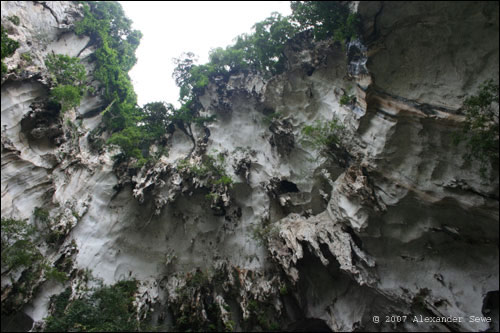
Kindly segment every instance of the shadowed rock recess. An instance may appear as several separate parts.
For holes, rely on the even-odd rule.
[[[46,318],[51,317],[51,325],[72,309],[70,304],[88,296],[102,284],[128,292],[118,281],[135,281],[129,309],[136,320],[135,330],[270,331],[498,331],[499,250],[499,162],[493,158],[481,174],[479,161],[464,158],[465,144],[453,144],[453,137],[465,120],[461,105],[488,79],[499,80],[499,2],[351,2],[346,5],[362,19],[362,38],[343,44],[332,40],[314,41],[310,34],[302,33],[285,43],[286,71],[271,77],[248,71],[211,81],[198,98],[201,116],[217,115],[217,120],[191,131],[170,130],[152,148],[161,153],[142,167],[130,167],[113,158],[119,148],[108,144],[96,150],[91,143],[107,107],[99,89],[83,96],[80,105],[63,113],[49,102],[50,81],[44,58],[52,53],[78,57],[86,70],[89,84],[97,86],[93,78],[95,45],[88,36],[74,34],[74,23],[83,17],[83,6],[75,2],[41,1],[30,2],[10,1],[1,3],[2,26],[20,45],[13,55],[2,60],[8,68],[1,85],[1,222],[22,221],[36,230],[32,240],[38,263],[10,266],[4,260],[4,242],[2,236],[2,331],[47,330]],[[309,142],[304,127],[337,119],[342,126],[340,141],[328,154]],[[229,185],[190,167],[206,161],[209,154],[213,169],[233,181]],[[73,329],[86,331],[92,328],[79,326]],[[110,133],[102,132],[104,142]]]

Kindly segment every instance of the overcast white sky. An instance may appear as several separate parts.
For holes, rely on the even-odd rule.
[[[253,24],[266,18],[275,10],[286,16],[291,13],[289,1],[240,1],[236,2],[228,1],[120,1],[127,15],[133,22],[133,28],[139,30],[144,34],[136,53],[138,61],[130,73],[138,99],[139,105],[156,101],[166,101],[177,105],[179,91],[172,77],[174,66],[172,59],[178,57],[184,52],[194,52],[199,58],[199,63],[207,63],[209,50],[218,47],[225,47],[230,44],[237,35],[251,31]]]

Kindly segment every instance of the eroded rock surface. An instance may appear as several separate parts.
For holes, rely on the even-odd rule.
[[[453,133],[460,128],[464,118],[460,113],[461,102],[485,80],[498,77],[498,3],[440,2],[358,2],[354,6],[363,18],[363,39],[344,46],[330,41],[313,42],[307,32],[286,44],[287,71],[268,79],[256,73],[240,73],[211,82],[200,99],[202,115],[217,115],[219,120],[199,129],[193,128],[193,137],[174,129],[153,148],[158,154],[155,162],[138,169],[130,162],[113,161],[116,148],[98,145],[108,135],[99,128],[103,106],[98,95],[84,98],[80,106],[61,115],[47,105],[49,86],[43,60],[50,51],[80,57],[91,75],[88,40],[71,32],[72,23],[81,16],[78,5],[64,2],[2,2],[2,21],[8,28],[10,37],[19,41],[22,47],[6,62],[11,72],[2,82],[2,216],[38,223],[34,207],[48,210],[48,228],[57,235],[53,246],[41,251],[72,277],[66,284],[75,296],[87,269],[108,284],[135,277],[140,283],[135,302],[140,319],[150,318],[163,329],[183,328],[253,330],[284,329],[350,331],[354,330],[387,331],[479,331],[498,328],[498,269],[499,199],[498,162],[493,160],[482,177],[477,163],[463,159],[464,146],[453,145]],[[2,269],[2,304],[14,304],[26,314],[19,327],[39,323],[47,314],[50,296],[62,292],[63,286],[39,280],[19,299],[12,292],[15,283],[22,283],[22,272],[10,273]],[[340,148],[329,158],[304,143],[303,126],[330,121],[335,117],[345,126]],[[419,315],[432,317],[463,316],[462,323],[421,323],[410,320]],[[373,315],[384,319],[386,315],[406,315],[407,322],[373,323]],[[18,54],[29,50],[35,62],[27,67]],[[469,316],[491,316],[493,323],[466,321]],[[15,26],[4,19],[17,14],[22,24]],[[339,102],[346,93],[356,97],[345,106]],[[205,171],[203,164],[217,163],[217,168]],[[280,115],[269,123],[269,114]]]

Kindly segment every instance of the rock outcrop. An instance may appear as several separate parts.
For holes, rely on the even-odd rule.
[[[167,134],[158,160],[139,169],[114,161],[115,147],[93,148],[91,144],[104,107],[98,93],[84,98],[79,106],[62,114],[52,114],[46,105],[49,88],[43,57],[52,52],[80,57],[91,77],[93,66],[89,56],[94,50],[88,39],[72,33],[73,22],[82,16],[80,6],[71,2],[2,2],[2,24],[21,47],[6,63],[10,71],[2,81],[2,216],[37,223],[35,207],[46,209],[49,229],[58,236],[54,246],[40,249],[50,263],[62,267],[71,279],[63,283],[76,293],[86,269],[108,284],[133,277],[141,283],[135,301],[140,319],[149,319],[164,329],[186,328],[230,330],[435,331],[473,331],[498,330],[498,258],[499,194],[498,161],[492,161],[482,176],[477,163],[463,158],[464,145],[453,145],[453,135],[465,120],[460,108],[466,96],[472,94],[485,79],[498,79],[498,2],[354,2],[350,5],[362,16],[363,38],[343,46],[332,41],[314,42],[306,32],[289,41],[285,50],[288,70],[269,79],[254,73],[240,73],[210,83],[200,101],[202,115],[217,115],[218,120],[200,129],[193,128],[193,138],[178,130]],[[63,284],[39,280],[22,300],[13,291],[23,272],[8,272],[2,266],[2,315],[24,328],[47,317],[50,297],[64,290]],[[317,122],[324,123],[336,118],[344,127],[339,151],[327,157],[316,147],[307,146],[303,127]],[[420,322],[415,318],[463,318],[459,321]],[[29,51],[34,62],[26,66],[19,54]],[[5,19],[13,14],[21,19],[18,26]],[[349,103],[340,103],[345,93],[354,95]],[[22,312],[14,313],[4,304],[15,304]],[[470,318],[492,318],[492,323]],[[214,169],[203,171],[208,162]]]

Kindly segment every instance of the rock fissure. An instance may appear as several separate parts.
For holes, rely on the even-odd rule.
[[[4,249],[4,224],[32,225],[40,239],[32,239],[40,253],[35,266],[6,267],[2,256],[2,321],[6,331],[30,326],[41,331],[66,297],[68,310],[76,299],[85,300],[99,281],[128,295],[138,326],[147,323],[165,330],[241,331],[297,330],[346,331],[482,331],[498,329],[498,211],[498,162],[492,160],[480,174],[480,162],[464,158],[465,143],[453,144],[453,137],[466,121],[462,104],[486,79],[498,79],[498,3],[362,2],[350,5],[361,17],[360,38],[346,43],[314,40],[312,32],[300,32],[283,45],[283,71],[273,76],[245,68],[210,78],[193,100],[193,114],[217,121],[172,120],[155,142],[138,148],[151,159],[142,164],[117,146],[105,144],[112,135],[102,118],[119,119],[120,114],[110,114],[118,102],[106,100],[102,88],[82,95],[81,104],[64,112],[50,101],[51,81],[43,60],[51,53],[80,57],[94,88],[96,40],[74,34],[75,21],[84,14],[81,6],[72,2],[34,3],[2,2],[2,24],[20,45],[19,51],[4,59],[8,72],[2,79],[2,253]],[[434,322],[373,322],[373,318],[393,315],[439,317],[482,317],[492,321]],[[30,50],[32,65],[19,54]],[[18,15],[19,27],[7,19]],[[134,281],[134,288],[125,288],[127,281]],[[313,145],[309,133],[318,133]]]

